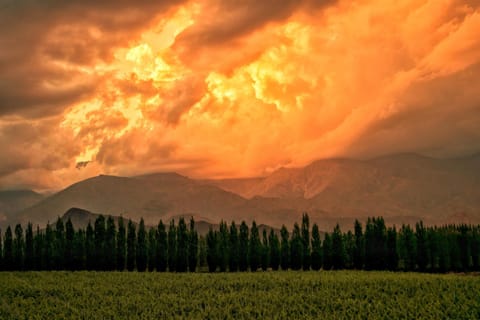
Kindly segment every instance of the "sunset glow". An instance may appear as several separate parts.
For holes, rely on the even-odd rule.
[[[368,158],[395,152],[415,152],[442,157],[469,154],[480,150],[480,7],[477,1],[455,0],[437,1],[283,1],[225,1],[209,0],[198,4],[194,1],[166,1],[154,6],[148,2],[109,4],[96,8],[93,2],[72,2],[56,8],[12,3],[1,9],[0,21],[9,31],[0,36],[0,144],[3,148],[0,163],[0,188],[30,187],[42,190],[58,189],[81,179],[100,174],[132,175],[160,171],[173,171],[200,178],[261,176],[283,166],[301,166],[319,158],[336,157]],[[34,18],[39,11],[47,15],[41,22]],[[76,167],[80,161],[88,164]]]

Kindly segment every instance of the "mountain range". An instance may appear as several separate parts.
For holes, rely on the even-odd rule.
[[[397,154],[366,160],[338,159],[319,160],[300,168],[281,168],[267,176],[241,179],[206,180],[193,179],[174,173],[159,173],[130,177],[101,175],[78,182],[52,195],[46,197],[29,191],[0,193],[0,225],[29,221],[42,225],[55,220],[69,209],[75,207],[98,213],[124,216],[138,221],[142,216],[147,224],[155,225],[161,217],[164,221],[181,216],[190,217],[213,224],[222,220],[253,221],[279,228],[283,223],[289,227],[300,220],[303,212],[308,212],[312,222],[317,222],[322,230],[329,230],[338,222],[344,227],[351,228],[355,218],[362,220],[369,216],[384,216],[388,224],[413,223],[421,219],[428,224],[459,223],[480,223],[480,154],[451,159],[437,159],[414,154]]]

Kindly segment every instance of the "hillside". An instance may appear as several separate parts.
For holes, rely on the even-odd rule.
[[[10,191],[0,191],[0,226],[2,226],[8,221],[15,219],[16,213],[37,203],[44,198],[44,196],[31,190],[12,190]]]
[[[77,183],[22,211],[16,219],[24,222],[29,220],[40,224],[52,221],[71,207],[83,208],[89,211],[128,217],[137,220],[143,217],[147,224],[156,224],[160,218],[166,220],[172,217],[182,215],[217,224],[221,219],[251,222],[253,218],[259,223],[279,227],[283,224],[290,226],[301,217],[302,212],[308,212],[312,221],[320,224],[323,230],[332,228],[337,221],[344,227],[351,227],[355,218],[364,219],[368,216],[383,215],[390,224],[412,223],[422,218],[428,223],[440,224],[448,222],[480,223],[480,159],[480,155],[454,159],[437,159],[411,154],[399,154],[362,161],[346,159],[319,160],[303,168],[282,168],[265,177],[242,179],[210,180],[196,180],[174,173],[160,173],[133,177],[97,176]]]

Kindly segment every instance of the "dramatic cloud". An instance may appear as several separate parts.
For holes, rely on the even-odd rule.
[[[304,0],[300,1],[136,1],[25,1],[0,1],[0,143],[2,150],[0,161],[0,188],[23,187],[54,189],[99,173],[131,175],[160,170],[172,170],[199,177],[216,177],[261,175],[281,166],[303,165],[319,158],[336,156],[369,157],[396,152],[415,152],[448,157],[480,151],[480,37],[480,1],[455,0],[426,2],[370,0],[361,2]]]

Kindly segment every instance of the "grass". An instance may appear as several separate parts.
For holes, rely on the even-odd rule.
[[[197,274],[92,272],[0,272],[0,319],[255,319],[458,319],[480,319],[480,276],[451,274],[445,275],[354,271],[296,272],[278,272]]]

